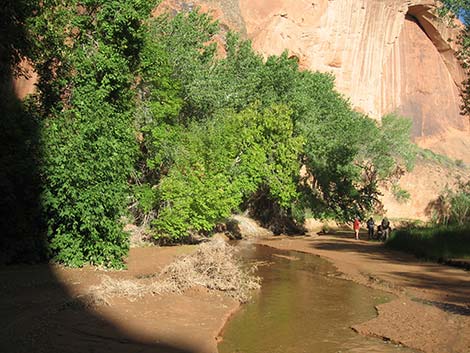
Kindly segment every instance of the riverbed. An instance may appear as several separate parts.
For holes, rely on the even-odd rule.
[[[115,271],[92,268],[71,269],[56,265],[20,265],[0,268],[0,351],[23,353],[75,352],[152,353],[217,353],[236,352],[251,353],[245,347],[265,353],[284,352],[404,352],[405,348],[395,347],[394,342],[428,353],[469,353],[470,346],[470,273],[433,263],[422,263],[412,256],[387,250],[382,244],[332,236],[314,237],[271,237],[257,238],[252,241],[288,252],[275,251],[271,254],[266,248],[247,247],[247,261],[259,261],[259,275],[264,278],[261,290],[255,294],[253,301],[240,307],[239,303],[220,292],[197,287],[180,294],[148,295],[133,301],[123,298],[115,298],[107,305],[92,306],[85,300],[91,286],[99,284],[105,275],[115,279],[146,281],[178,257],[195,251],[195,246],[155,247],[132,248],[127,261],[127,270]],[[221,335],[225,340],[218,346],[217,338]]]
[[[252,301],[242,307],[229,322],[223,332],[223,340],[218,348],[220,353],[259,353],[346,352],[408,353],[414,351],[377,338],[364,337],[355,332],[351,327],[376,317],[375,306],[394,299],[393,295],[373,289],[339,278],[339,274],[331,264],[317,256],[293,251],[283,251],[259,245],[238,245],[243,247],[242,256],[248,261],[258,263],[258,274],[262,279],[262,288],[254,297]]]

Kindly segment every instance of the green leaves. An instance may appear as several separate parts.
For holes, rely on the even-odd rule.
[[[222,111],[209,121],[192,124],[187,131],[181,133],[173,164],[167,176],[163,177],[159,186],[160,194],[160,207],[154,224],[158,235],[173,237],[187,236],[188,232],[211,231],[216,224],[229,216],[246,199],[263,186],[268,186],[273,197],[285,207],[290,207],[291,201],[297,197],[296,180],[300,166],[297,158],[301,147],[302,139],[292,136],[293,128],[289,110],[281,106],[277,106],[260,113],[253,107],[238,113],[231,111]]]
[[[74,266],[81,266],[86,262],[111,266],[122,266],[122,260],[128,249],[128,238],[122,229],[120,218],[124,214],[129,192],[128,180],[133,170],[138,150],[133,123],[135,112],[135,93],[133,86],[136,68],[144,41],[142,24],[153,3],[137,0],[124,2],[114,1],[89,1],[81,2],[79,10],[75,1],[68,1],[59,5],[45,4],[37,21],[39,29],[48,28],[42,35],[38,33],[37,42],[45,54],[37,59],[43,110],[42,139],[44,150],[42,174],[44,184],[43,203],[48,223],[48,233],[55,260]],[[43,57],[56,58],[52,61],[41,61]],[[59,17],[61,11],[65,11],[67,16]]]
[[[142,115],[145,151],[144,155],[151,170],[144,178],[151,178],[161,197],[154,225],[158,234],[181,237],[191,232],[209,232],[214,225],[253,197],[266,200],[284,213],[301,220],[304,208],[312,209],[316,217],[331,217],[344,220],[370,210],[377,201],[378,183],[390,177],[398,166],[408,163],[411,155],[407,121],[385,117],[381,128],[367,117],[353,111],[348,101],[334,90],[334,81],[331,75],[299,71],[298,64],[285,53],[264,59],[254,52],[249,41],[242,41],[236,34],[227,33],[225,49],[226,57],[217,60],[209,43],[214,41],[215,25],[210,18],[195,11],[178,15],[172,19],[162,16],[152,26],[153,32],[143,51],[145,58],[142,62]],[[301,177],[299,172],[303,163],[305,167]]]

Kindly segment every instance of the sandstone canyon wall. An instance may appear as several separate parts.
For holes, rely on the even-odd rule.
[[[254,49],[265,55],[280,54],[285,50],[298,59],[302,68],[334,73],[338,90],[348,97],[355,108],[376,119],[392,111],[413,118],[413,137],[422,146],[470,163],[470,131],[468,118],[460,115],[460,88],[465,76],[455,56],[458,28],[447,25],[433,14],[436,7],[435,0],[199,0],[195,1],[167,0],[160,5],[158,11],[177,11],[200,6],[203,11],[211,11],[225,27],[237,30],[252,40]]]

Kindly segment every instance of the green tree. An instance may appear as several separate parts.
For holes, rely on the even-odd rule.
[[[457,224],[460,226],[470,223],[470,182],[465,183],[461,182],[458,189],[456,191],[449,194],[449,199],[451,208],[450,213],[450,222]]]
[[[186,236],[190,232],[209,232],[219,222],[224,220],[248,198],[261,188],[268,190],[271,197],[283,208],[289,209],[297,196],[297,182],[300,165],[298,159],[302,144],[301,137],[293,137],[293,128],[289,110],[282,106],[275,106],[260,113],[253,107],[238,113],[231,111],[223,111],[209,122],[192,124],[189,129],[180,136],[181,142],[177,148],[174,164],[167,176],[162,179],[159,189],[160,205],[155,225],[159,234],[174,237]]]
[[[42,113],[42,142],[44,149],[42,175],[44,184],[43,203],[48,224],[48,235],[55,260],[78,267],[86,262],[111,266],[120,266],[128,248],[127,235],[123,232],[120,217],[124,214],[128,193],[128,179],[133,169],[137,153],[137,144],[133,122],[135,114],[135,91],[133,87],[144,40],[143,24],[155,2],[135,0],[123,2],[98,0],[76,1],[44,0],[32,30],[39,50],[34,60],[40,77],[37,105]]]
[[[306,203],[318,218],[334,218],[340,220],[349,220],[358,215],[362,216],[373,208],[378,201],[378,187],[379,183],[398,175],[401,170],[409,169],[413,166],[414,148],[410,139],[411,122],[407,119],[390,116],[384,117],[380,127],[368,117],[353,111],[348,101],[335,91],[333,77],[319,73],[301,72],[298,84],[289,98],[291,105],[298,114],[295,118],[297,129],[306,139],[303,160],[306,167],[303,184]]]
[[[173,101],[177,104],[169,104],[169,108],[176,106],[175,114],[165,114],[166,118],[154,121],[145,128],[148,132],[145,137],[147,164],[157,177],[153,179],[156,193],[164,191],[164,200],[171,199],[171,193],[180,189],[175,185],[167,187],[169,180],[182,180],[183,176],[175,177],[181,170],[179,153],[188,156],[195,150],[202,156],[211,143],[196,145],[185,131],[194,129],[194,122],[203,131],[210,131],[215,119],[220,124],[219,116],[228,110],[243,114],[247,106],[263,115],[266,110],[281,104],[288,107],[293,128],[291,137],[303,139],[304,145],[298,151],[296,159],[305,165],[305,174],[301,182],[297,184],[296,197],[290,199],[290,205],[279,204],[279,195],[272,194],[271,188],[258,188],[254,194],[243,196],[249,204],[258,208],[279,208],[281,214],[301,220],[304,208],[309,207],[317,217],[333,217],[339,219],[348,219],[352,216],[370,210],[377,201],[378,183],[395,175],[397,166],[404,166],[412,154],[409,150],[409,121],[385,117],[381,128],[367,117],[353,111],[348,101],[335,91],[333,76],[299,70],[297,62],[284,53],[280,56],[272,56],[265,60],[254,52],[249,41],[243,41],[236,34],[230,33],[226,36],[225,57],[220,59],[215,58],[213,45],[215,30],[212,21],[205,15],[193,12],[178,15],[173,19],[164,18],[157,19],[157,34],[153,37],[160,50],[167,51],[171,49],[171,54],[163,66],[168,69],[161,77],[168,77],[169,82],[177,83],[170,99],[164,98],[158,102]],[[187,202],[181,209],[173,205],[161,210],[156,221],[160,229],[165,229],[160,222],[170,217],[163,213],[172,211],[172,219],[181,221],[181,230],[187,230],[190,220]],[[206,202],[211,212],[217,215],[214,219],[221,219],[235,203],[228,207],[212,202]],[[142,78],[150,83],[148,90],[158,89],[157,82],[151,83],[151,78]],[[197,226],[196,230],[200,229],[209,230],[212,221],[203,227]],[[183,187],[192,183],[187,181],[177,184]],[[223,181],[210,181],[209,184],[217,185]],[[182,222],[178,214],[189,221]],[[216,148],[228,149],[224,144]],[[254,199],[263,201],[257,204]]]

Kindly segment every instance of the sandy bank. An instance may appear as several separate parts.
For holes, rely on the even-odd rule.
[[[202,289],[191,289],[182,294],[148,295],[133,301],[122,298],[112,299],[110,305],[91,306],[87,305],[86,296],[91,286],[100,283],[103,275],[121,279],[143,279],[156,273],[162,268],[174,260],[176,256],[193,251],[194,247],[181,246],[165,248],[153,247],[131,249],[128,261],[128,269],[123,271],[107,271],[90,268],[73,269],[47,265],[6,267],[0,270],[0,295],[1,309],[0,352],[109,352],[196,353],[217,353],[216,338],[230,316],[239,306],[238,302],[222,294]]]

